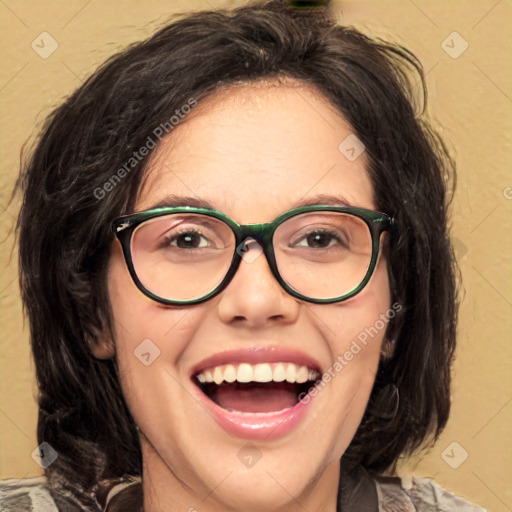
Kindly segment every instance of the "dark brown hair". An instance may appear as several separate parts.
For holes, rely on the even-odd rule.
[[[316,88],[343,114],[365,146],[377,208],[395,218],[395,228],[390,238],[388,258],[393,300],[403,307],[388,326],[387,338],[394,341],[394,355],[381,365],[365,416],[343,459],[350,465],[361,465],[375,475],[394,468],[398,458],[436,438],[447,422],[450,405],[450,368],[454,351],[457,308],[454,261],[447,231],[447,185],[454,176],[453,164],[444,145],[425,119],[426,90],[421,65],[410,52],[399,46],[370,38],[354,29],[337,25],[324,10],[295,11],[278,2],[252,4],[232,11],[200,12],[180,17],[143,42],[137,43],[109,59],[75,92],[49,116],[19,179],[23,202],[18,223],[20,246],[20,280],[25,311],[28,315],[39,390],[38,440],[49,443],[60,456],[45,472],[56,495],[67,495],[84,510],[98,510],[99,482],[128,475],[141,475],[142,462],[138,436],[119,384],[115,360],[95,360],[88,345],[112,324],[106,285],[106,272],[113,236],[110,225],[115,217],[131,212],[150,155],[143,158],[110,187],[114,189],[99,199],[97,193],[153,134],[193,97],[198,102],[219,88],[241,81],[290,78]],[[383,390],[390,382],[398,386],[400,399],[397,414],[392,419],[381,413]],[[419,106],[414,100],[419,85]]]

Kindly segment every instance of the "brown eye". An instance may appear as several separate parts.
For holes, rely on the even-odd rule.
[[[305,238],[308,246],[317,248],[319,247],[323,248],[330,245],[334,239],[333,235],[323,232],[318,232],[307,235]]]
[[[192,232],[186,232],[179,235],[173,237],[168,241],[168,245],[175,246],[182,249],[193,249],[197,248],[206,247],[209,245],[205,237],[199,233],[190,231]]]
[[[333,245],[338,244],[344,247],[348,246],[347,245],[338,234],[330,231],[324,230],[316,230],[306,234],[297,242],[292,245],[298,247],[307,247],[317,249],[324,249]]]

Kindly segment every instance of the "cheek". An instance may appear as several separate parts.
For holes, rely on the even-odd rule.
[[[131,394],[135,383],[144,383],[157,377],[155,370],[164,362],[171,367],[177,367],[181,357],[201,320],[201,308],[193,309],[164,307],[144,296],[134,284],[119,251],[114,249],[108,276],[108,288],[113,318],[114,342],[119,372],[124,390],[127,395]]]
[[[179,404],[189,404],[180,383],[182,379],[179,373],[188,346],[202,320],[204,313],[202,308],[189,309],[164,307],[145,297],[135,286],[124,265],[112,265],[109,275],[109,290],[114,322],[114,340],[120,383],[129,409],[136,423],[142,431],[154,439],[158,439],[155,433],[170,429],[175,437],[181,436],[180,421],[185,415]],[[176,397],[182,398],[175,401]]]
[[[334,304],[331,308],[323,310],[321,305],[317,310],[318,315],[324,322],[328,328],[332,356],[335,358],[347,352],[348,359],[357,359],[360,363],[367,362],[375,362],[376,355],[380,353],[381,346],[388,324],[394,313],[391,306],[391,298],[386,259],[380,258],[371,280],[363,290],[352,299],[338,304]]]
[[[112,249],[108,275],[108,291],[114,322],[115,343],[118,356],[125,352],[133,353],[141,343],[148,339],[157,344],[159,349],[164,349],[160,345],[172,345],[166,342],[175,335],[175,327],[180,324],[189,311],[182,307],[178,308],[164,307],[143,295],[133,281],[126,266],[119,244],[115,244]],[[179,348],[180,344],[173,341],[172,346]]]
[[[381,349],[387,326],[393,315],[390,294],[386,262],[383,258],[379,263],[371,281],[361,293],[347,302],[334,305],[328,309],[322,310],[320,306],[316,311],[327,327],[329,348],[332,364],[324,375],[328,374],[329,382],[325,384],[325,389],[329,388],[330,399],[324,414],[333,418],[333,422],[340,435],[336,440],[336,447],[333,451],[334,454],[341,454],[349,444],[359,425],[366,407],[374,382],[380,359]]]

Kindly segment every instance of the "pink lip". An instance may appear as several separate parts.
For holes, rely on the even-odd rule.
[[[206,369],[226,364],[241,363],[245,362],[250,364],[282,362],[289,362],[301,366],[305,365],[321,374],[320,364],[308,355],[302,352],[273,345],[258,347],[250,347],[241,349],[225,351],[214,355],[203,360],[194,367],[191,372],[191,377]]]
[[[232,412],[224,409],[211,400],[195,385],[194,390],[196,396],[199,401],[222,428],[235,437],[251,439],[266,440],[273,440],[285,436],[301,422],[305,417],[312,400],[306,404],[300,401],[292,408],[275,412],[262,414]]]
[[[300,401],[294,406],[285,410],[261,414],[231,411],[224,409],[208,398],[197,385],[194,385],[194,393],[199,401],[222,428],[232,435],[241,438],[264,440],[271,440],[283,437],[296,427],[306,416],[312,401],[311,399],[304,403]],[[191,373],[192,377],[206,369],[226,364],[246,362],[250,364],[280,362],[289,362],[299,365],[304,365],[321,373],[320,364],[308,355],[298,351],[272,345],[263,347],[256,347],[225,351],[214,355],[203,360],[194,367]]]

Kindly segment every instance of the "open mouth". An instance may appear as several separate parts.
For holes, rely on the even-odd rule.
[[[317,369],[288,362],[251,364],[245,363],[220,365],[202,371],[193,375],[193,380],[206,397],[224,410],[232,412],[256,414],[266,414],[284,411],[291,409],[297,405],[300,399],[322,377]]]

